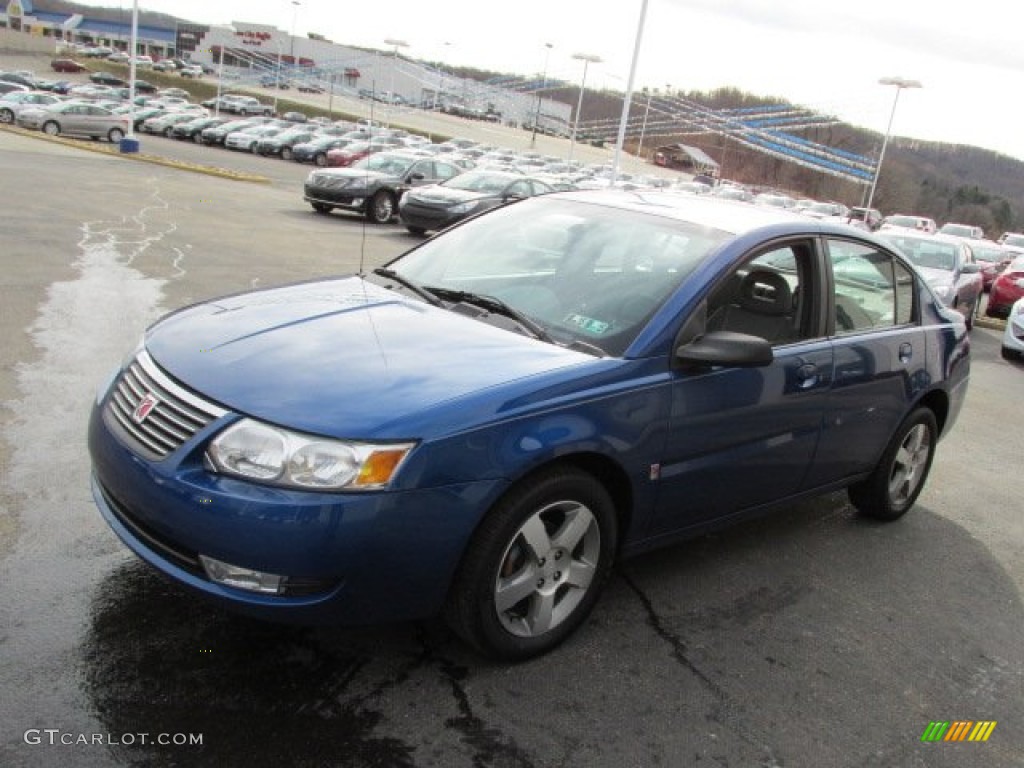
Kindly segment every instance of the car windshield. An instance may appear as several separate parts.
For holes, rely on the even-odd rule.
[[[470,173],[460,174],[443,184],[446,187],[469,191],[495,194],[500,192],[513,180],[518,177],[499,174],[487,173]]]
[[[939,229],[940,233],[961,237],[971,237],[973,234],[973,228],[967,225],[945,224]]]
[[[1012,235],[1006,237],[1002,244],[1017,247],[1024,247],[1024,235]]]
[[[374,171],[393,176],[404,176],[417,159],[385,154],[374,154],[366,157],[353,164],[353,168]]]
[[[886,235],[882,238],[896,247],[918,267],[954,271],[956,263],[957,247],[954,243],[928,239]]]
[[[394,271],[429,291],[433,288],[495,297],[535,322],[557,343],[598,350],[611,356],[623,353],[655,311],[713,249],[732,235],[705,227],[577,201],[532,198],[478,217],[419,247],[389,265]]]
[[[976,259],[980,261],[991,262],[1001,262],[1006,258],[1005,253],[1001,248],[994,246],[982,246],[972,245],[971,248]]]

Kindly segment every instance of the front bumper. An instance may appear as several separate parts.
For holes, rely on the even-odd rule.
[[[366,210],[366,204],[370,194],[366,189],[351,190],[346,188],[337,190],[306,184],[304,188],[304,201],[311,203],[324,204],[353,211],[362,212]]]
[[[93,464],[92,493],[103,518],[130,549],[162,573],[199,594],[235,611],[272,621],[349,625],[424,618],[440,612],[464,548],[487,505],[503,489],[501,481],[483,481],[437,488],[368,493],[316,493],[264,486],[209,472],[202,465],[205,443],[235,417],[229,414],[211,424],[162,460],[148,460],[124,444],[104,416],[103,406],[95,406],[89,424],[89,448]],[[239,566],[287,577],[285,594],[271,595],[223,586],[210,580],[200,564],[199,554]]]

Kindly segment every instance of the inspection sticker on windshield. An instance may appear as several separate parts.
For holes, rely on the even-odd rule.
[[[586,332],[595,335],[600,335],[606,332],[610,327],[609,323],[590,318],[576,314],[572,314],[566,320]]]

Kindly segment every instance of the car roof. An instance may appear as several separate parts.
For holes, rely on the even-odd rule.
[[[824,223],[781,208],[761,207],[738,201],[709,196],[682,196],[659,190],[643,189],[628,191],[602,189],[594,190],[560,192],[545,197],[568,198],[596,204],[650,214],[692,223],[725,232],[736,234],[764,227],[783,224],[797,225],[805,231],[819,232],[830,231],[850,233],[857,231],[845,226],[828,226]]]

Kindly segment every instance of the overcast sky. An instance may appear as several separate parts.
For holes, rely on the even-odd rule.
[[[893,125],[893,135],[985,147],[1024,160],[1024,129],[1021,124],[1024,83],[1024,7],[1008,0],[868,0],[825,2],[819,0],[649,0],[636,86],[708,90],[729,85],[760,96],[775,96],[839,117],[858,126],[885,132],[896,89],[878,84],[879,78],[895,76],[921,81],[923,89],[902,90]],[[334,0],[144,0],[139,6],[203,23],[251,22],[269,24],[300,35],[313,31],[340,43],[388,49],[384,39],[402,39],[410,44],[403,52],[412,57],[530,75],[542,73],[547,43],[551,44],[548,75],[578,83],[583,66],[572,53],[595,54],[605,61],[588,66],[587,85],[625,90],[642,0],[511,0],[507,2],[455,0],[383,0],[377,3],[344,3]],[[90,1],[88,5],[117,6],[117,0]]]

